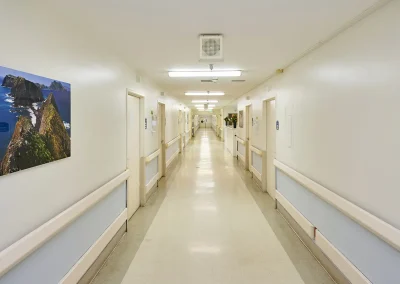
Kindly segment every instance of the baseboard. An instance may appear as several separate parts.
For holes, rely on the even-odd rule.
[[[153,193],[155,193],[158,187],[158,183],[157,183],[160,178],[160,174],[156,175],[158,179],[156,183],[149,189],[145,195],[145,201],[143,205],[141,206],[144,206],[147,202]]]
[[[158,172],[149,182],[145,187],[145,190],[146,196],[147,194],[157,183],[160,178],[160,174]]]
[[[262,183],[257,177],[253,176],[253,180],[256,185],[260,188],[261,191],[262,189]]]
[[[316,234],[315,243],[324,253],[338,268],[349,280],[353,284],[372,284],[352,263],[338,250],[333,246],[317,229]]]
[[[237,155],[240,160],[244,163],[245,163],[245,158],[241,153],[237,152]]]
[[[279,202],[280,201],[276,200],[277,204],[277,209],[281,214],[286,221],[302,242],[308,249],[332,278],[336,283],[341,284],[352,284],[337,267],[324,253],[307,234],[292,217]]]
[[[179,150],[175,152],[166,163],[166,167],[167,169],[170,165],[179,154]]]
[[[88,250],[78,261],[64,277],[59,283],[66,284],[76,284],[84,275],[100,255],[102,251],[106,248],[107,244],[110,242],[127,220],[127,209],[125,209],[117,218],[106,230],[100,237]]]
[[[103,266],[114,249],[118,244],[127,231],[127,225],[125,222],[120,228],[116,234],[103,250],[95,261],[86,272],[83,277],[79,280],[77,284],[90,284],[97,275]]]
[[[251,165],[250,167],[250,171],[254,174],[252,175],[255,176],[261,183],[262,177],[262,176],[260,172],[255,168]]]

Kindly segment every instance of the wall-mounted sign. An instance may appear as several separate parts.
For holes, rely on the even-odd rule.
[[[145,118],[145,129],[147,129],[147,118]]]
[[[279,121],[276,121],[276,130],[279,130]]]

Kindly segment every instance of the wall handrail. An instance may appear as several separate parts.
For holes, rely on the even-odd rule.
[[[176,136],[174,139],[173,139],[164,145],[167,147],[165,148],[169,148],[171,146],[181,138],[181,135]]]
[[[160,155],[161,151],[161,149],[158,149],[152,153],[145,158],[145,163],[147,164],[149,163],[158,156]]]
[[[261,150],[253,146],[250,146],[251,151],[259,155],[259,156],[263,156],[263,153],[265,153]]]
[[[245,145],[245,140],[242,139],[237,136],[236,138],[238,142],[244,145]]]
[[[57,215],[0,252],[0,277],[5,274],[52,238],[63,229],[103,199],[115,189],[120,184],[129,178],[129,170],[126,170],[102,186],[79,201]]]
[[[277,168],[295,180],[306,188],[350,218],[387,243],[396,249],[400,251],[400,230],[358,206],[312,180],[286,165],[275,159],[274,164]]]

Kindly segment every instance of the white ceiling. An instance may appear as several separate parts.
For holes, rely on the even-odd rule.
[[[277,69],[283,66],[326,37],[378,1],[372,0],[251,0],[244,1],[230,0],[204,0],[200,1],[182,0],[120,0],[116,1],[96,0],[74,0],[64,1],[59,0],[53,2],[66,13],[72,13],[74,21],[80,22],[98,36],[111,44],[117,53],[142,74],[151,78],[164,91],[172,95],[177,96],[187,104],[194,97],[184,98],[184,91],[224,91],[228,94],[221,99],[219,105],[226,105],[256,86]],[[241,79],[245,79],[246,83],[232,83],[230,79],[220,79],[218,83],[200,83],[200,79],[185,79],[169,78],[166,71],[176,69],[208,69],[208,64],[199,62],[199,40],[197,36],[202,33],[222,33],[224,37],[224,62],[215,64],[215,69],[223,69],[230,68],[244,70]]]

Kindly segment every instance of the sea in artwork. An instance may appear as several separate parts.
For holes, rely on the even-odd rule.
[[[0,66],[0,175],[3,175],[70,156],[71,122],[71,89],[70,84],[47,78],[11,69]],[[16,130],[20,131],[20,136],[13,134]]]

